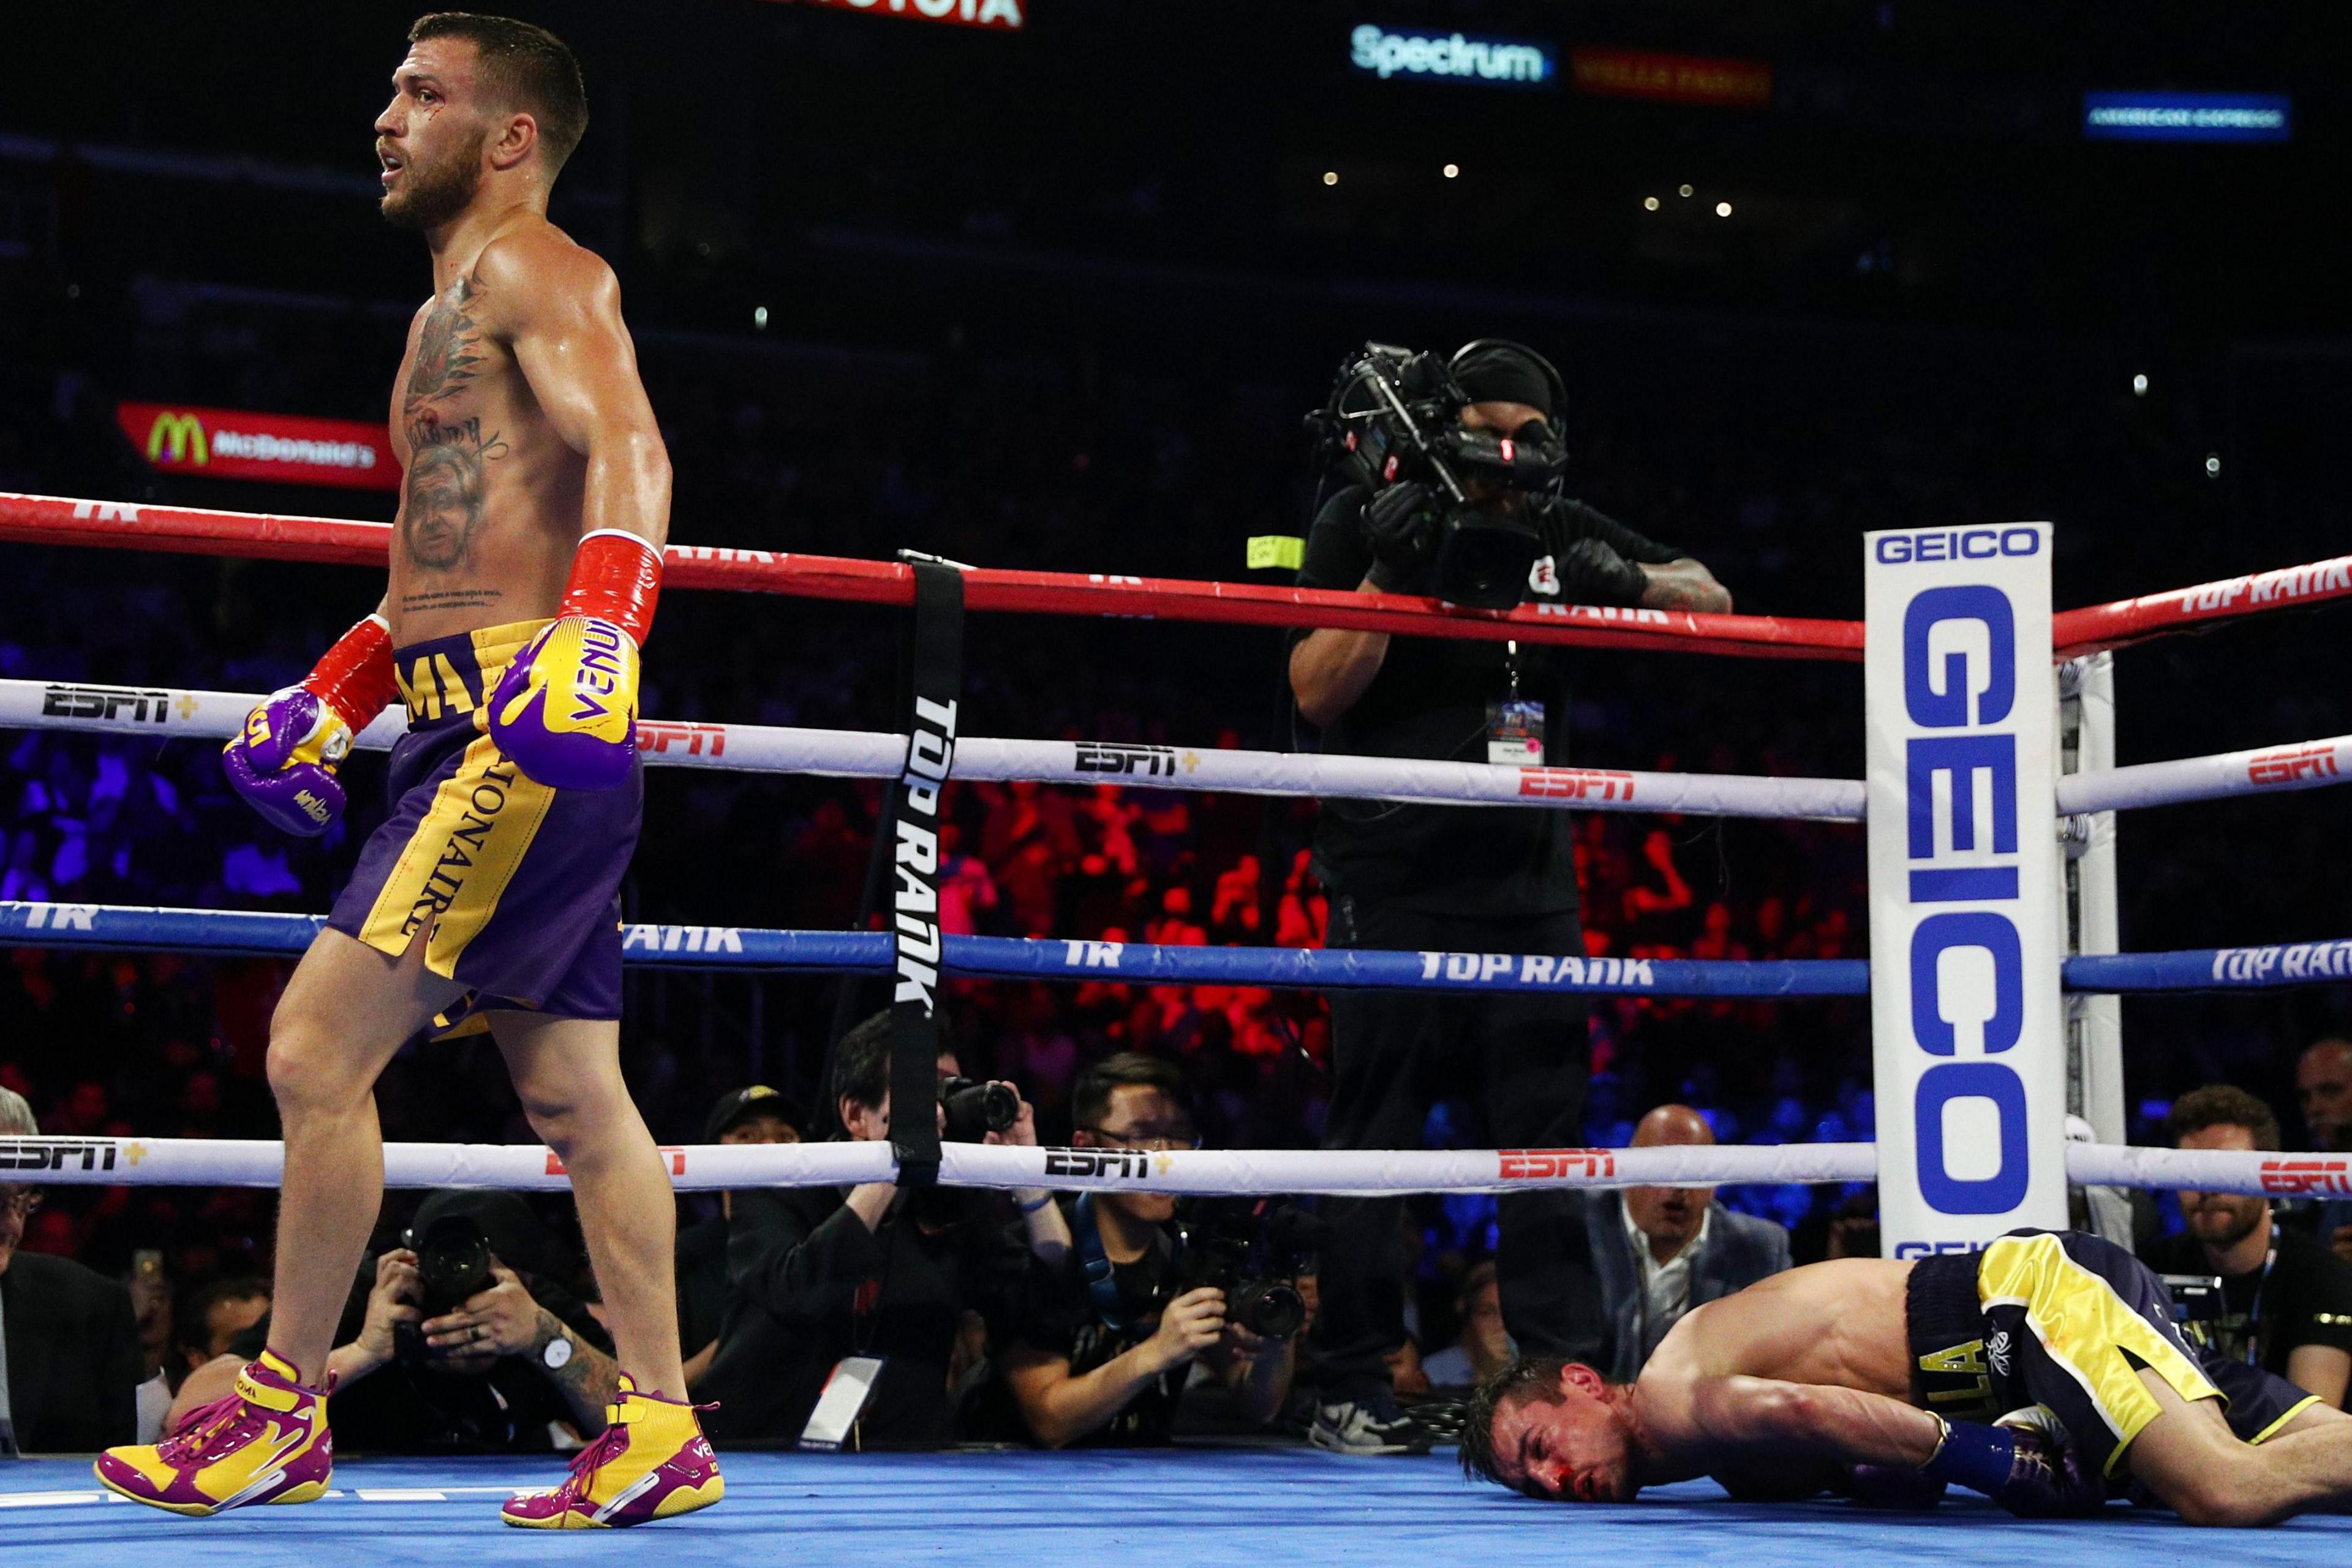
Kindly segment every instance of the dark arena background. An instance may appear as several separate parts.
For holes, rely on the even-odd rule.
[[[641,710],[683,752],[680,725],[783,727],[900,742],[919,679],[901,552],[1067,595],[998,614],[974,574],[961,636],[961,759],[974,738],[1038,742],[1061,772],[951,773],[938,799],[936,934],[1000,940],[940,978],[938,1013],[962,1075],[1007,1080],[1057,1149],[1089,1129],[1074,1096],[1090,1067],[1139,1052],[1170,1067],[1188,1128],[1156,1149],[1272,1152],[1307,1171],[1336,1146],[1333,990],[1342,944],[1311,789],[1162,787],[1215,754],[1317,752],[1285,677],[1313,607],[1250,623],[1193,615],[1185,584],[1244,584],[1271,604],[1327,491],[1307,417],[1368,341],[1449,353],[1479,338],[1530,344],[1559,367],[1566,494],[1706,565],[1737,614],[1557,648],[1552,768],[1853,781],[1864,777],[1864,533],[2046,521],[2061,645],[2065,611],[2169,593],[2114,649],[2110,766],[2294,751],[2296,785],[2351,766],[2352,14],[2337,5],[2022,0],[672,0],[517,6],[577,51],[591,124],[548,216],[610,265],[675,476],[672,547],[714,547],[828,585],[691,580],[675,550]],[[218,747],[253,696],[215,726],[156,740],[205,693],[265,693],[296,681],[383,590],[378,534],[307,534],[282,549],[201,513],[393,521],[402,484],[386,393],[431,282],[422,243],[380,216],[371,127],[415,6],[86,3],[13,14],[0,95],[0,1080],[37,1128],[0,1125],[0,1283],[43,1257],[77,1260],[118,1339],[37,1353],[140,1362],[142,1442],[190,1374],[267,1310],[278,1213],[274,1174],[127,1184],[62,1173],[58,1141],[275,1146],[271,1013],[307,939],[208,936],[137,910],[323,914],[384,818],[382,750],[342,769],[350,812],[322,837],[289,837],[231,792]],[[1424,1410],[1436,1457],[1335,1454],[1310,1441],[1319,1344],[1306,1331],[1270,1419],[1203,1373],[1157,1443],[1043,1452],[1004,1391],[1021,1313],[950,1302],[954,1419],[931,1442],[798,1451],[794,1430],[721,1442],[718,1509],[651,1539],[682,1563],[822,1552],[829,1563],[1115,1553],[1174,1563],[2058,1553],[2314,1563],[2352,1552],[2340,1520],[2193,1537],[2163,1509],[2033,1526],[1969,1492],[1927,1513],[1730,1500],[1710,1480],[1578,1510],[1461,1479],[1450,1447],[1468,1377],[1489,1369],[1505,1200],[1469,1179],[1405,1195],[1384,1249],[1402,1276],[1405,1344],[1388,1358],[1406,1411]],[[1624,1152],[1654,1107],[1703,1119],[1727,1214],[1785,1229],[1786,1263],[1878,1256],[1869,848],[1856,805],[1837,813],[1591,810],[1558,816],[1590,959],[1853,977],[1787,994],[1594,982],[1580,1122],[1556,1141]],[[803,1142],[839,1137],[828,1059],[844,1026],[892,1004],[888,832],[894,751],[884,766],[650,766],[644,833],[622,889],[627,1087],[666,1147],[715,1141],[711,1106],[751,1084],[791,1100]],[[504,1536],[499,1501],[554,1482],[594,1423],[530,1406],[544,1431],[339,1420],[336,1489],[318,1506],[181,1522],[123,1505],[86,1458],[0,1458],[0,1554],[78,1563],[162,1550],[194,1561],[582,1560],[614,1547]],[[2105,952],[2208,957],[2352,936],[2352,827],[2336,789],[2178,793],[2099,822],[2115,882]],[[2171,1150],[2175,1104],[2231,1084],[2276,1114],[2269,1142],[2208,1146],[2352,1152],[2352,952],[2287,948],[2298,983],[2125,985],[2100,1144]],[[533,1145],[499,1056],[480,1036],[420,1038],[384,1074],[376,1103],[393,1144]],[[730,1267],[754,1240],[719,1192],[683,1184],[679,1299],[690,1357],[747,1310]],[[601,1293],[560,1183],[527,1200],[543,1244],[539,1297],[594,1326]],[[34,1442],[30,1412],[43,1309],[5,1298],[0,1455]],[[1466,1082],[1433,1081],[1419,1146],[1465,1159],[1509,1141]],[[2144,1258],[2190,1257],[2177,1183],[2105,1188]],[[2280,1225],[2352,1257],[2341,1157]],[[425,1185],[388,1193],[371,1254],[401,1246]],[[2173,592],[2317,563],[2290,593]],[[1722,657],[1767,619],[1799,658]],[[1056,955],[1164,951],[1148,973]],[[184,536],[104,532],[128,518],[184,519]]]

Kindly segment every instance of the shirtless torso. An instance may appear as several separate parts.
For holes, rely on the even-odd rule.
[[[535,213],[517,213],[472,252],[436,258],[436,292],[415,318],[393,393],[390,426],[407,469],[394,534],[386,614],[396,647],[554,613],[582,532],[594,526],[586,418],[593,406],[609,422],[615,399],[636,405],[641,430],[654,431],[621,321],[617,287],[607,266]]]
[[[1632,1393],[1633,1411],[1654,1450],[1638,1468],[1642,1479],[1662,1481],[1710,1473],[1738,1495],[1814,1491],[1836,1460],[1825,1454],[1812,1466],[1792,1465],[1785,1454],[1760,1464],[1741,1436],[1724,1430],[1707,1394],[1726,1379],[1760,1379],[1811,1388],[1849,1390],[1909,1403],[1911,1391],[1905,1313],[1906,1283],[1914,1265],[1906,1261],[1843,1259],[1790,1270],[1694,1310],[1675,1324],[1644,1367]]]

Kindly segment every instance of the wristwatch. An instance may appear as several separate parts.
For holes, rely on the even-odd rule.
[[[573,1356],[573,1346],[567,1334],[559,1330],[548,1342],[541,1352],[541,1364],[551,1373],[565,1367]]]

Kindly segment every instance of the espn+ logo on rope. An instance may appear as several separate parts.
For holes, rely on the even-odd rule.
[[[2011,1056],[2025,1037],[2027,974],[2022,900],[2040,890],[2022,886],[2021,829],[2046,830],[2020,821],[2020,730],[2024,703],[2046,701],[2038,668],[2020,668],[2017,611],[2008,592],[1989,583],[1947,583],[1911,593],[1901,615],[1901,889],[1907,901],[1908,942],[1890,957],[1908,979],[1907,1044],[1927,1058],[1909,1106],[1918,1194],[1929,1209],[1952,1215],[2006,1215],[2025,1203],[2032,1175],[2027,1084]],[[1994,560],[2040,554],[2043,535],[2032,528],[1984,528],[1877,535],[1872,543],[1875,561],[1884,565]],[[1914,1257],[1969,1245],[1895,1238],[1895,1256]],[[1964,1053],[1963,1026],[1981,1022],[1977,1048]],[[1954,1122],[1972,1130],[1965,1145],[1952,1141]],[[1959,1102],[1971,1102],[1962,1118],[1947,1114]]]

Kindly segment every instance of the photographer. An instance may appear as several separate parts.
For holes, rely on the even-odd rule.
[[[789,1444],[803,1436],[827,1380],[846,1357],[880,1358],[866,1403],[841,1447],[937,1446],[951,1438],[950,1371],[964,1311],[1003,1321],[1024,1289],[1031,1252],[1059,1259],[1070,1238],[1049,1193],[1014,1193],[1027,1250],[1010,1229],[1011,1208],[1000,1194],[934,1187],[902,1192],[894,1183],[873,1183],[847,1188],[761,1189],[733,1194],[728,1252],[730,1298],[715,1357],[695,1394],[718,1401],[705,1429],[717,1442]],[[891,1120],[889,1013],[872,1016],[842,1037],[832,1072],[835,1103],[849,1140],[887,1141]],[[943,1052],[940,1068],[952,1100],[931,1108],[948,1139],[1035,1146],[1034,1110],[1005,1084],[968,1085]],[[992,1097],[1009,1112],[1001,1128],[970,1125],[967,1114]]]
[[[426,1198],[407,1230],[408,1246],[387,1250],[362,1268],[327,1364],[335,1384],[329,1415],[345,1451],[385,1453],[543,1453],[602,1431],[618,1377],[610,1337],[583,1303],[560,1283],[560,1248],[520,1195],[503,1192],[440,1192]],[[259,1353],[269,1329],[266,1316],[237,1339],[229,1352],[190,1374],[173,1402],[165,1429],[175,1430],[190,1413],[230,1392],[238,1367]]]
[[[1553,491],[1567,458],[1555,431],[1564,396],[1557,373],[1530,349],[1482,340],[1444,362],[1374,348],[1347,369],[1326,415],[1340,483],[1315,516],[1298,580],[1304,587],[1426,594],[1500,609],[1531,594],[1551,602],[1728,611],[1731,597],[1701,564]],[[1335,948],[1582,955],[1570,817],[1560,810],[1324,800],[1315,834],[1315,867],[1330,897],[1328,942]],[[1417,1148],[1432,1100],[1457,1091],[1484,1115],[1487,1138],[1503,1148],[1579,1144],[1589,1056],[1584,1000],[1573,994],[1332,992],[1333,1090],[1326,1143],[1335,1149]],[[1565,763],[1565,691],[1552,651],[1517,644],[1319,628],[1296,637],[1287,665],[1292,696],[1327,752],[1507,763]],[[1353,1454],[1420,1451],[1428,1438],[1397,1406],[1383,1359],[1405,1341],[1403,1270],[1395,1198],[1326,1202],[1336,1234],[1323,1278],[1323,1310],[1312,1348],[1322,1396],[1311,1438],[1319,1446]],[[1503,1313],[1512,1337],[1529,1353],[1591,1359],[1607,1353],[1576,1194],[1559,1192],[1502,1197],[1498,1268]]]
[[[2188,1234],[2165,1238],[2147,1250],[2146,1261],[2163,1273],[2221,1279],[2222,1314],[2202,1324],[2223,1354],[2281,1376],[2333,1406],[2342,1408],[2352,1375],[2352,1267],[2303,1230],[2279,1224],[2268,1199],[2259,1196],[2185,1191],[2179,1195]],[[2197,1089],[2174,1102],[2167,1127],[2182,1149],[2277,1150],[2281,1141],[2276,1116],[2263,1100],[2230,1085]]]
[[[1129,1445],[1166,1442],[1196,1358],[1231,1392],[1247,1423],[1263,1426],[1281,1412],[1296,1368],[1294,1336],[1261,1334],[1233,1320],[1227,1291],[1216,1285],[1190,1285],[1180,1252],[1174,1199],[1150,1192],[1124,1190],[1082,1194],[1067,1205],[1075,1247],[1066,1261],[1040,1282],[1032,1311],[1002,1358],[1003,1377],[1029,1435],[1048,1448],[1081,1442]],[[1130,1051],[1084,1068],[1073,1088],[1074,1147],[1149,1151],[1193,1147],[1181,1073],[1171,1064]]]

